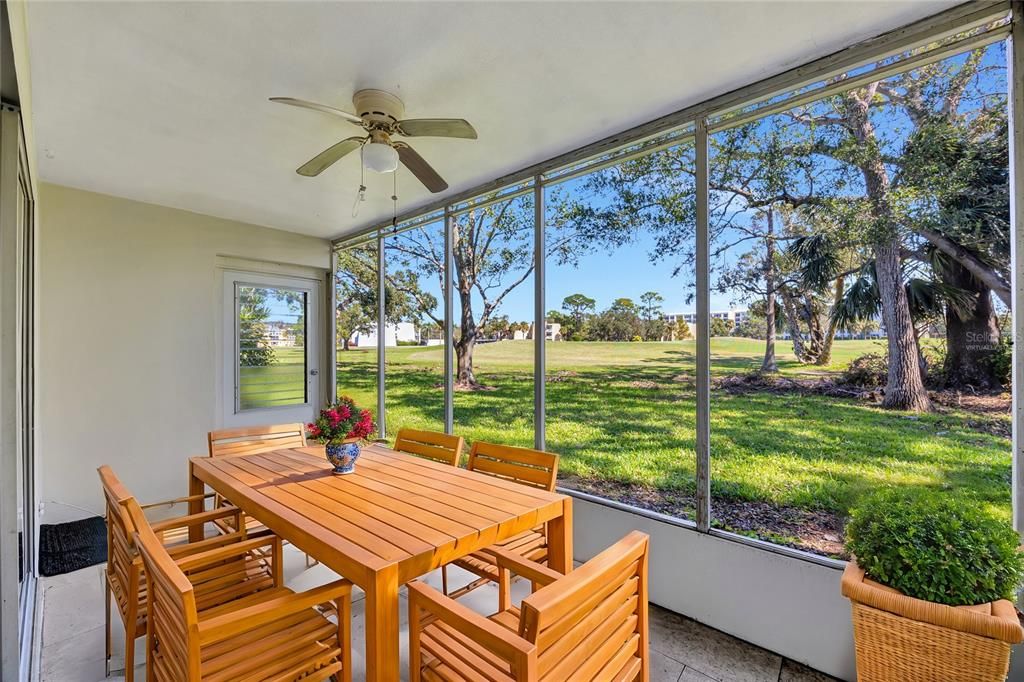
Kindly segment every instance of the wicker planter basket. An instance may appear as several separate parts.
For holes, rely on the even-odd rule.
[[[842,577],[842,594],[851,600],[858,680],[864,682],[1002,682],[1007,678],[1011,645],[1024,640],[1024,633],[1013,604],[1004,600],[976,606],[947,606],[913,598],[866,578],[864,572],[854,561],[850,561]]]

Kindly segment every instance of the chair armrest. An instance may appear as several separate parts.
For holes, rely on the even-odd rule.
[[[171,506],[182,503],[204,500],[214,497],[217,494],[212,492],[210,493],[181,497],[163,501],[147,503],[139,506],[144,510],[164,506]]]
[[[166,547],[168,554],[173,558],[195,554],[241,541],[246,539],[246,535],[240,531],[227,534],[218,534],[193,543],[185,543]]]
[[[185,556],[176,560],[178,567],[184,571],[188,571],[249,553],[262,547],[280,545],[280,537],[269,535],[257,538],[249,539]]]
[[[509,570],[516,574],[526,578],[532,582],[544,586],[564,577],[562,573],[502,548],[493,546],[480,550],[494,555],[499,570]]]
[[[190,515],[181,516],[151,524],[152,530],[159,535],[160,532],[173,529],[196,526],[197,525],[201,526],[208,522],[231,516],[238,516],[242,511],[236,507],[223,507]]]
[[[528,659],[536,656],[536,645],[522,638],[515,633],[488,619],[420,581],[414,581],[407,584],[409,606],[410,636],[419,639],[420,627],[413,627],[413,623],[420,623],[418,610],[426,611],[442,622],[446,623],[515,667],[520,668],[527,666]]]
[[[228,613],[216,616],[200,622],[198,627],[200,644],[207,645],[260,627],[330,601],[346,603],[350,600],[352,583],[343,578],[333,582],[298,594],[294,593],[272,599]],[[347,630],[351,627],[350,623],[338,623]],[[339,608],[338,612],[339,616],[349,609]]]

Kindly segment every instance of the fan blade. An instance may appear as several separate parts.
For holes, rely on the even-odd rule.
[[[343,140],[328,148],[298,168],[296,172],[301,175],[308,177],[315,177],[344,156],[361,147],[366,138],[352,137]]]
[[[404,143],[398,143],[393,146],[398,152],[400,160],[427,189],[434,193],[442,192],[447,189],[448,185],[430,165],[414,150]]]
[[[427,136],[472,139],[477,139],[477,133],[471,124],[463,119],[413,119],[400,121],[397,125],[399,134],[409,137]]]
[[[362,119],[357,116],[333,107],[290,97],[271,97],[269,101],[305,108],[311,109],[338,116],[348,121],[357,125],[362,125]]]

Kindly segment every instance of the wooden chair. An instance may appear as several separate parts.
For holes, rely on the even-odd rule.
[[[579,568],[564,576],[546,567],[499,548],[494,553],[499,570],[499,612],[486,618],[417,580],[408,585],[411,682],[475,680],[527,682],[628,681],[648,682],[648,572],[649,538],[645,533],[634,531]],[[514,572],[541,586],[517,608],[511,603],[510,572]]]
[[[234,428],[212,431],[208,433],[208,449],[210,457],[231,456],[254,454],[281,449],[303,447],[307,445],[304,426],[301,422],[285,424]],[[258,536],[272,532],[258,520],[244,515],[247,536]],[[217,494],[215,506],[222,506],[226,501]]]
[[[478,441],[472,445],[467,468],[525,485],[551,491],[555,489],[559,457],[555,454],[532,449],[487,443]],[[543,525],[514,536],[495,545],[452,562],[453,564],[478,576],[477,580],[454,592],[448,592],[447,566],[442,566],[442,587],[445,594],[454,598],[465,594],[490,581],[498,581],[498,571],[491,551],[492,547],[499,547],[535,562],[546,563],[548,550],[546,530]]]
[[[98,471],[106,502],[108,558],[104,579],[105,591],[106,651],[107,675],[111,656],[111,595],[116,603],[125,628],[125,682],[132,682],[134,675],[134,651],[135,639],[145,634],[147,624],[146,611],[147,586],[145,573],[134,543],[135,528],[122,503],[133,497],[108,466],[104,465]],[[189,544],[187,540],[190,528],[229,519],[238,527],[240,510],[234,507],[223,507],[197,514],[168,519],[151,525],[151,529],[174,558],[231,545],[244,544],[245,530],[226,534],[218,531],[201,541]],[[200,575],[199,600],[205,605],[246,593],[272,587],[280,569],[279,557],[267,560],[250,557],[237,565],[219,572],[216,580],[208,583]],[[174,500],[137,506],[142,510],[171,504],[193,501],[197,497],[185,497]]]
[[[256,543],[272,541],[275,556],[280,558],[281,542],[274,536],[221,547],[174,560],[152,530],[134,499],[130,497],[123,505],[136,528],[135,537],[151,585],[147,595],[147,682],[233,682],[265,680],[314,682],[333,678],[351,682],[351,583],[343,579],[297,594],[282,585],[279,575],[274,587],[211,606],[204,603],[196,577],[208,575],[210,583],[218,579],[213,577],[238,561]],[[338,624],[332,623],[315,607],[328,604],[338,615]]]
[[[252,454],[280,449],[306,447],[305,426],[301,423],[289,423],[287,424],[234,428],[211,431],[208,435],[209,453],[210,457]]]
[[[403,428],[398,431],[394,446],[395,450],[404,452],[436,461],[440,463],[455,466],[459,465],[465,440],[461,437],[437,432],[425,431]]]

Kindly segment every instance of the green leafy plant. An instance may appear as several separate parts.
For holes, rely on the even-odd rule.
[[[888,368],[886,358],[876,353],[867,353],[852,360],[841,376],[841,382],[864,388],[874,388],[884,386],[887,381]]]
[[[1019,550],[1020,538],[1009,524],[990,515],[976,502],[935,492],[888,489],[869,496],[853,512],[847,528],[847,548],[870,578],[912,597],[947,605],[972,605],[1003,599],[1014,599],[1016,592],[1024,582],[1024,555]]]
[[[1013,346],[1013,342],[1010,334],[1002,334],[998,345],[993,354],[992,360],[993,366],[993,374],[1005,387],[1010,384],[1012,366]]]

